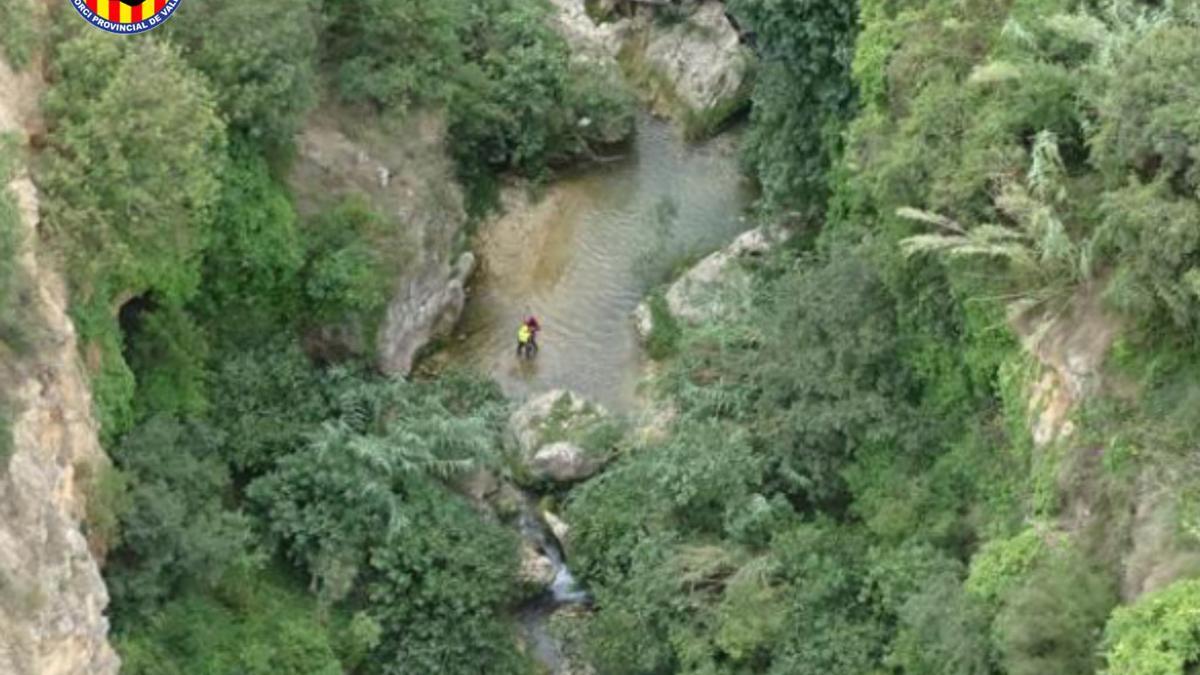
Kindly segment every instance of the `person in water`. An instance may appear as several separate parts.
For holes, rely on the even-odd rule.
[[[540,330],[540,324],[533,315],[529,315],[523,322],[518,330],[518,335],[517,356],[531,356],[537,351],[538,347],[536,342],[537,334]]]

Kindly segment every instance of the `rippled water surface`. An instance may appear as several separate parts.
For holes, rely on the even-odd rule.
[[[637,138],[625,158],[592,167],[554,183],[527,209],[516,209],[482,228],[475,246],[481,262],[456,343],[447,355],[452,363],[477,367],[494,376],[514,399],[554,387],[567,387],[621,412],[633,406],[641,354],[630,315],[645,293],[682,265],[720,247],[749,226],[741,216],[752,194],[737,168],[736,141],[728,135],[702,145],[686,145],[667,124],[646,117],[640,120]],[[516,331],[524,312],[532,311],[543,324],[538,357],[529,363],[515,358]]]

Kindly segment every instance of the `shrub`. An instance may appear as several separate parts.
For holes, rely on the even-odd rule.
[[[216,451],[221,439],[219,432],[204,424],[161,416],[152,418],[134,429],[111,451],[128,483],[127,501],[130,507],[121,515],[121,545],[112,551],[106,572],[117,624],[151,614],[158,606],[188,586],[210,587],[218,582],[230,565],[244,554],[250,541],[249,523],[243,515],[225,508],[231,489],[230,478]]]
[[[13,437],[12,422],[12,413],[10,409],[10,404],[5,400],[0,400],[0,473],[7,469],[9,460],[14,450],[14,446],[15,442]]]
[[[248,675],[337,675],[346,671],[337,657],[339,637],[333,627],[318,620],[316,603],[300,586],[275,569],[227,577],[216,592],[192,590],[165,605],[152,621],[129,627],[116,635],[115,646],[122,658],[122,671],[135,675],[185,675],[195,673],[238,673]],[[239,601],[230,602],[229,591],[235,591]]]
[[[18,265],[17,257],[24,229],[20,220],[21,216],[15,196],[8,187],[21,162],[21,149],[16,138],[7,134],[0,134],[0,342],[19,353],[27,351],[31,347],[33,318],[29,316],[27,292],[28,283]]]
[[[208,77],[219,107],[232,132],[257,145],[273,149],[289,144],[303,120],[303,116],[315,102],[316,58],[320,20],[319,3],[314,0],[281,0],[248,3],[235,0],[206,0],[202,8],[196,3],[182,3],[178,17],[166,24],[164,31],[191,65]],[[281,13],[286,13],[287,21],[277,20]]]
[[[1083,675],[1095,673],[1099,664],[1097,648],[1104,621],[1117,600],[1111,582],[1078,556],[1060,553],[1034,569],[1023,585],[1006,596],[1004,606],[995,622],[997,643],[1005,672],[1015,675],[1035,675],[1054,673]]]
[[[307,247],[303,279],[305,299],[312,320],[316,322],[334,322],[353,317],[374,320],[387,303],[396,270],[396,260],[409,252],[397,240],[402,234],[398,225],[370,208],[364,198],[350,198],[319,216],[305,227]]]
[[[17,70],[24,68],[30,61],[38,45],[38,34],[35,28],[41,8],[40,4],[29,0],[0,0],[0,14],[7,18],[0,26],[0,49],[10,65]]]
[[[133,506],[129,493],[129,477],[105,460],[93,463],[80,463],[75,466],[76,478],[82,488],[85,500],[84,532],[93,551],[105,552],[119,545],[123,537],[122,519]]]
[[[660,293],[654,293],[647,300],[652,322],[650,332],[646,339],[646,347],[647,353],[653,360],[664,360],[672,356],[677,352],[681,336],[681,328],[677,320],[668,308],[665,297]]]
[[[1159,591],[1145,595],[1130,606],[1117,608],[1109,619],[1104,636],[1104,654],[1108,668],[1105,672],[1115,675],[1184,675],[1200,658],[1200,619],[1195,608],[1200,605],[1200,580],[1179,580]]]
[[[1043,535],[1033,528],[1029,528],[1017,535],[1007,539],[995,539],[987,542],[972,558],[966,588],[971,594],[991,603],[997,603],[1028,575],[1038,562],[1044,559],[1047,551]]]
[[[240,347],[296,324],[302,314],[303,303],[301,274],[306,248],[288,192],[271,175],[266,161],[245,143],[234,143],[230,149],[230,160],[221,171],[221,192],[214,215],[212,238],[204,253],[202,292],[188,305],[208,325],[219,341],[225,340]]]

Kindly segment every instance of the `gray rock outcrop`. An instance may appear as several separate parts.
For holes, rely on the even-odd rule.
[[[616,69],[617,65],[616,58],[624,41],[628,39],[631,26],[627,20],[597,24],[587,13],[584,0],[549,0],[554,12],[551,19],[551,26],[571,46],[573,57],[577,60],[596,63],[602,66]]]
[[[554,561],[541,550],[531,541],[523,539],[520,546],[520,565],[518,571],[518,579],[524,583],[540,588],[548,588],[554,581],[557,571],[557,566]]]
[[[753,57],[748,49],[741,45],[739,33],[726,16],[723,2],[710,1],[701,3],[685,20],[665,28],[651,26],[643,57],[646,65],[671,85],[675,105],[683,107],[675,115],[683,115],[708,124],[717,124],[747,100],[747,86],[752,70]],[[715,120],[703,119],[713,116],[720,118]]]
[[[605,459],[600,456],[594,456],[582,447],[566,441],[560,441],[543,446],[535,452],[528,462],[529,467],[536,476],[557,482],[575,482],[592,476],[604,465]]]
[[[466,283],[475,267],[475,257],[469,252],[464,252],[450,269],[436,263],[422,273],[401,280],[398,290],[388,306],[378,340],[379,359],[384,372],[407,374],[411,369],[416,355],[421,348],[452,330],[462,313],[466,299]]]
[[[738,291],[749,288],[751,281],[750,272],[741,263],[764,255],[789,235],[785,230],[759,227],[746,232],[735,239],[729,246],[706,257],[669,285],[664,295],[667,309],[674,318],[689,325],[697,325],[720,318],[735,310]],[[644,340],[653,331],[653,315],[647,302],[641,302],[634,311],[635,329]]]
[[[394,246],[405,251],[385,251],[384,256],[396,266],[394,290],[375,337],[375,351],[382,371],[402,375],[409,373],[418,350],[451,330],[461,314],[466,298],[465,284],[476,264],[471,253],[457,253],[466,218],[461,191],[454,177],[453,165],[445,151],[445,121],[440,115],[415,111],[399,129],[389,128],[387,122],[359,112],[328,106],[314,113],[297,140],[298,156],[290,179],[300,213],[312,216],[348,197],[364,198],[371,208],[389,219],[397,227]],[[350,352],[365,349],[368,345],[347,345]],[[350,342],[365,342],[361,337]]]
[[[725,15],[723,3],[712,0],[685,4],[686,16],[673,24],[656,18],[655,12],[680,10],[641,4],[636,12],[612,21],[597,23],[588,14],[584,0],[550,0],[555,12],[551,25],[570,45],[575,59],[615,72],[623,69],[631,82],[657,113],[675,119],[689,136],[698,137],[709,135],[727,118],[747,103],[755,59],[751,51],[742,44],[737,30]]]

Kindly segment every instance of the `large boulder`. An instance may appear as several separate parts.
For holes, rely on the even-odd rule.
[[[683,20],[665,25],[661,20],[650,22],[639,60],[640,83],[653,88],[652,95],[658,108],[682,123],[689,136],[699,137],[711,134],[729,117],[748,103],[754,59],[749,49],[741,44],[739,33],[726,16],[723,2],[709,1],[701,4]]]
[[[594,455],[582,447],[566,441],[560,441],[543,446],[528,460],[528,466],[536,476],[557,482],[573,482],[588,478],[597,472],[606,461],[603,457]]]
[[[739,32],[726,16],[723,3],[713,0],[679,6],[668,3],[639,3],[616,17],[617,0],[596,0],[592,5],[593,13],[612,19],[598,22],[590,15],[585,0],[549,0],[554,9],[551,25],[571,47],[574,60],[616,75],[623,70],[628,79],[658,114],[673,118],[690,138],[709,136],[730,116],[748,104],[754,61],[753,52],[741,44]],[[620,77],[612,77],[612,86],[624,87]],[[684,13],[673,22],[665,12]]]
[[[630,22],[624,21],[596,23],[589,14],[584,0],[548,0],[554,11],[551,18],[551,26],[567,43],[571,49],[573,56],[577,61],[594,63],[606,68],[617,68],[616,57],[631,28]]]
[[[550,510],[542,509],[541,516],[546,525],[554,536],[565,549],[569,546],[570,526],[559,516]]]
[[[549,24],[564,40],[570,48],[573,82],[594,92],[586,98],[591,104],[580,112],[581,116],[577,121],[579,135],[589,143],[606,146],[619,144],[629,139],[634,131],[635,98],[624,79],[617,59],[617,55],[631,28],[628,21],[598,24],[589,17],[583,0],[549,0],[553,10],[549,17]]]
[[[727,247],[711,254],[691,268],[669,286],[664,295],[666,308],[673,318],[688,325],[698,325],[725,317],[737,309],[736,299],[743,296],[737,291],[749,289],[751,281],[750,271],[745,263],[760,258],[788,236],[787,230],[761,227],[743,233]],[[648,302],[642,302],[634,311],[635,328],[642,339],[648,338],[654,328],[653,314]]]
[[[605,409],[571,392],[563,390],[552,390],[531,399],[514,413],[510,421],[510,428],[517,441],[521,473],[531,480],[569,483],[586,479],[600,470],[611,457],[614,446],[620,435],[619,425]]]

